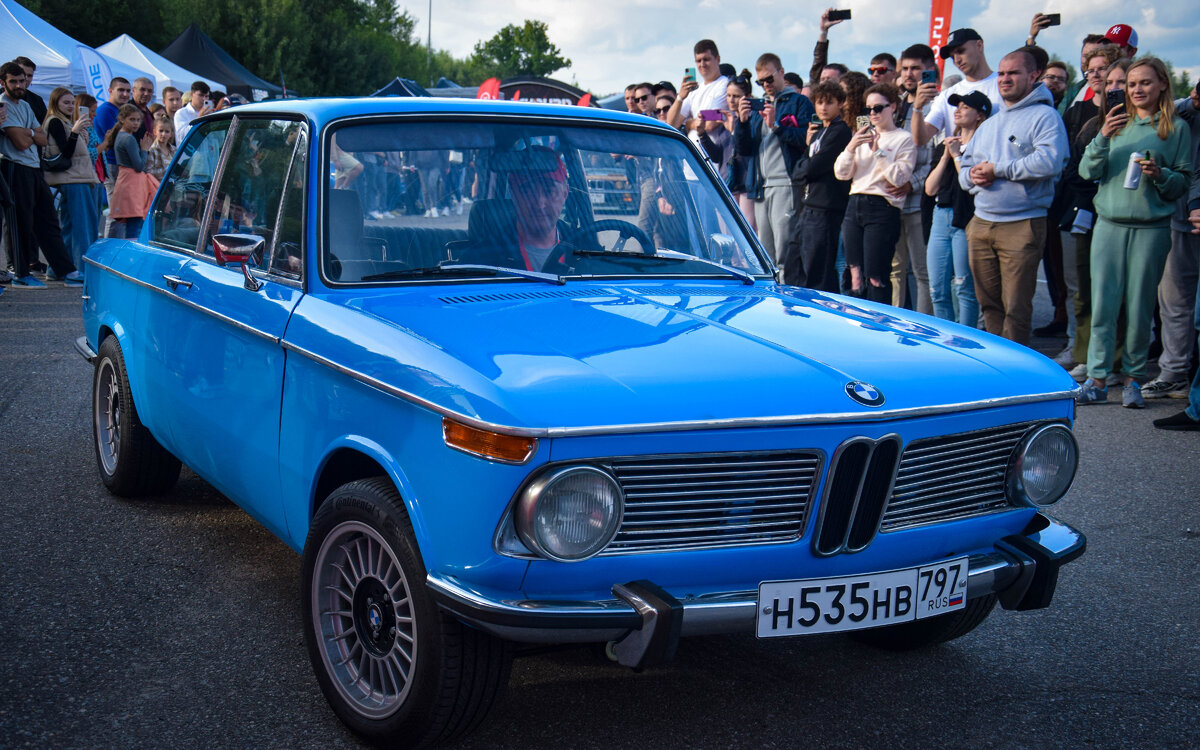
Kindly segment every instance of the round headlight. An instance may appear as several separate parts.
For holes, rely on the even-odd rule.
[[[531,550],[549,559],[564,562],[580,561],[594,556],[610,542],[619,526],[623,510],[623,498],[621,490],[615,479],[600,469],[588,466],[576,466],[555,471],[538,478],[525,489],[518,503],[515,516],[515,526],[521,541]]]
[[[1018,449],[1009,470],[1009,486],[1014,498],[1025,504],[1040,507],[1054,504],[1066,493],[1074,478],[1078,463],[1078,447],[1072,432],[1064,425],[1055,424],[1036,429],[1026,437]]]

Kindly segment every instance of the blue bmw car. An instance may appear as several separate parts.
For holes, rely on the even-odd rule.
[[[884,648],[918,648],[964,636],[998,604],[1013,611],[1048,607],[1062,566],[1084,552],[1084,536],[1045,512],[1069,490],[1077,465],[1071,378],[1058,365],[1030,350],[984,333],[895,308],[776,283],[770,261],[704,157],[679,133],[649,118],[575,107],[427,99],[285,101],[232,108],[196,121],[166,174],[140,238],[98,242],[87,253],[80,352],[94,365],[93,428],[99,476],[118,497],[167,493],[186,464],[302,555],[302,619],[309,658],[328,703],[348,728],[371,740],[418,746],[443,741],[478,724],[503,690],[516,644],[597,643],[622,664],[639,669],[668,662],[682,636],[727,632],[768,639],[838,631]],[[597,209],[596,174],[625,175],[631,206],[617,214]]]

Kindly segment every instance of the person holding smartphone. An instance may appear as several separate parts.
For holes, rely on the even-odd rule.
[[[48,110],[44,125],[48,140],[44,156],[51,157],[57,154],[69,154],[71,161],[68,169],[61,171],[44,171],[46,184],[57,188],[62,198],[59,215],[64,240],[74,265],[81,275],[86,271],[83,262],[84,253],[96,237],[99,218],[99,205],[96,190],[100,182],[89,152],[89,135],[93,134],[90,112],[77,111],[76,96],[66,87],[57,87],[50,94]]]
[[[193,83],[190,90],[188,104],[175,113],[173,124],[175,129],[177,143],[182,144],[186,138],[187,132],[193,120],[214,111],[210,97],[211,90],[208,84],[199,80]]]
[[[867,89],[865,102],[870,126],[857,130],[835,161],[834,172],[837,178],[851,182],[849,199],[842,227],[842,234],[851,292],[877,302],[888,304],[892,302],[891,263],[900,233],[901,210],[906,198],[893,195],[892,188],[910,183],[917,155],[912,136],[895,125],[894,115],[900,96],[894,85],[878,84]]]
[[[851,184],[837,178],[834,172],[835,161],[850,141],[852,134],[841,113],[846,94],[839,84],[832,82],[820,82],[810,89],[816,111],[806,129],[806,150],[797,168],[797,178],[803,186],[803,205],[797,224],[798,243],[793,246],[784,264],[784,283],[834,293],[841,291],[836,272],[837,249]]]
[[[699,146],[698,131],[702,128],[710,133],[724,125],[720,120],[701,120],[701,110],[723,110],[727,108],[726,91],[729,79],[720,73],[720,56],[716,43],[709,39],[702,39],[694,45],[695,70],[687,70],[678,91],[678,96],[667,116],[668,123],[684,131]]]
[[[1128,408],[1145,408],[1140,384],[1144,379],[1157,293],[1171,242],[1170,223],[1176,201],[1187,193],[1191,171],[1190,132],[1177,117],[1171,93],[1171,79],[1162,60],[1148,56],[1131,63],[1126,75],[1126,102],[1108,111],[1098,135],[1088,144],[1079,166],[1079,177],[1100,182],[1094,203],[1097,215],[1092,246],[1092,324],[1087,363],[1088,378],[1076,399],[1081,405],[1107,401],[1106,380],[1112,371],[1117,335],[1118,315],[1123,303],[1126,315],[1123,366],[1122,405]]]
[[[756,62],[757,82],[765,94],[761,100],[742,99],[739,104],[738,119],[734,131],[734,141],[737,154],[756,156],[762,182],[762,197],[755,200],[755,214],[759,238],[778,266],[784,266],[789,244],[794,242],[799,188],[794,170],[805,149],[806,126],[814,111],[808,98],[791,90],[783,79],[784,71],[779,56],[769,52],[761,55]],[[757,110],[754,101],[761,102],[761,111]]]

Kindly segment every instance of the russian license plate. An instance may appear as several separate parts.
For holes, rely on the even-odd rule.
[[[760,583],[757,614],[757,636],[762,638],[856,630],[911,621],[962,609],[966,603],[968,560],[964,557],[932,565],[885,572],[817,579],[766,582]]]

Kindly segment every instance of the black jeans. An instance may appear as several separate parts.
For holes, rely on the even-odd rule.
[[[13,197],[11,237],[13,241],[10,249],[15,277],[21,278],[29,275],[33,264],[37,262],[39,245],[55,275],[61,278],[76,270],[62,238],[61,228],[52,195],[40,169],[31,168],[4,158],[3,163],[3,174],[10,187]]]
[[[836,262],[839,232],[842,228],[845,208],[829,210],[818,208],[804,207],[799,214],[796,234],[799,242],[789,245],[789,253],[784,265],[784,283],[832,293],[840,293],[836,270]]]
[[[858,266],[862,271],[865,297],[873,301],[891,304],[892,292],[890,277],[892,261],[901,230],[901,211],[881,196],[871,195],[851,194],[842,226],[842,238],[845,249],[845,259],[848,266]],[[871,278],[882,282],[882,286],[873,286]]]

